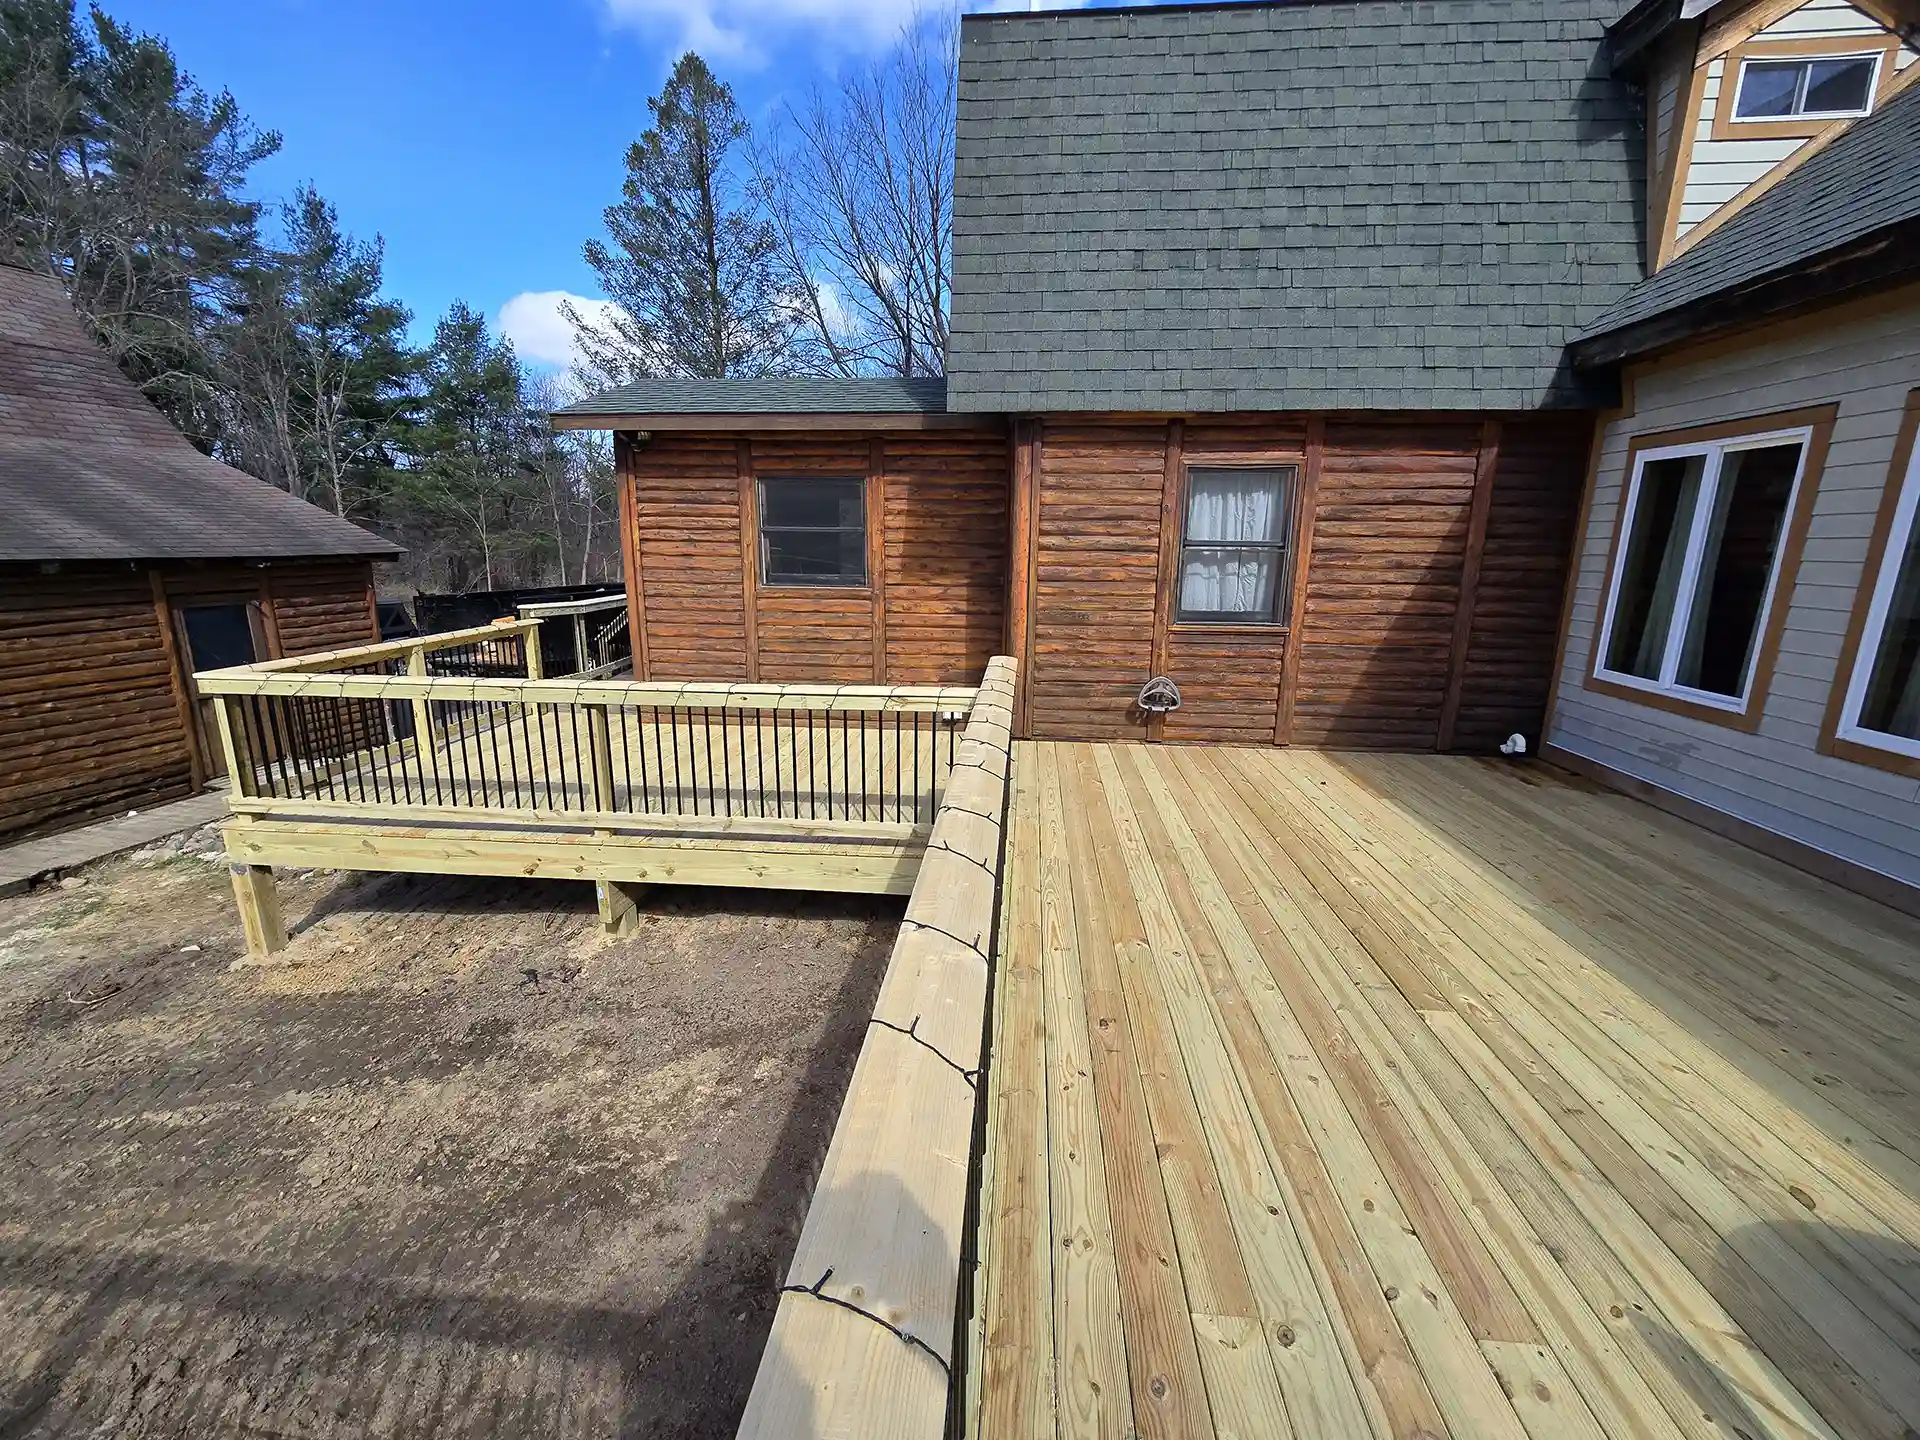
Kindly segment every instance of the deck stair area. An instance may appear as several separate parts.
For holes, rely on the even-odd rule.
[[[251,948],[265,954],[285,942],[285,927],[273,897],[271,866],[582,879],[596,884],[603,920],[617,930],[633,915],[633,884],[674,883],[906,894],[912,890],[979,687],[652,683],[544,675],[537,618],[199,674],[199,693],[214,700],[234,782],[225,836]]]

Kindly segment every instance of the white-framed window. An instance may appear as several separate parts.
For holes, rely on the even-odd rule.
[[[1916,510],[1920,510],[1920,446],[1908,460],[1877,575],[1871,578],[1871,598],[1836,732],[1839,739],[1920,760],[1920,523],[1916,523]]]
[[[1813,444],[1812,425],[1714,440],[1643,448],[1635,455],[1616,546],[1594,673],[1596,679],[1738,716],[1747,713],[1764,638],[1780,584],[1783,557]]]
[[[1870,109],[1885,52],[1877,50],[1850,55],[1811,56],[1803,58],[1747,58],[1741,64],[1733,112],[1735,122],[1840,118],[1865,115]]]
[[[1293,496],[1299,471],[1291,465],[1258,467],[1191,467],[1187,472],[1185,513],[1179,561],[1177,620],[1187,623],[1279,624],[1286,622]]]

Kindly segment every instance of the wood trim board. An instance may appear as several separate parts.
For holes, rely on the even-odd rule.
[[[1483,421],[1469,523],[1469,531],[1455,615],[1447,685],[1436,743],[1439,751],[1451,750],[1463,696],[1478,587],[1497,472],[1502,428],[1498,420]]]
[[[1296,550],[1292,573],[1286,649],[1282,659],[1282,677],[1274,739],[1279,746],[1292,743],[1295,699],[1302,644],[1307,628],[1306,608],[1320,480],[1324,461],[1326,421],[1316,414],[1307,418],[1296,524]]]

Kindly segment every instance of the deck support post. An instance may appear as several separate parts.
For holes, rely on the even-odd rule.
[[[250,958],[263,959],[285,948],[289,939],[272,870],[269,866],[232,863],[229,868],[245,935],[247,952]]]
[[[637,895],[639,887],[626,883],[602,879],[595,882],[599,915],[603,927],[608,936],[623,937],[632,934],[637,924],[638,910]]]

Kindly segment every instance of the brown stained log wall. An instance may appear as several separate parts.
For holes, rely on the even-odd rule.
[[[144,566],[69,565],[49,574],[32,565],[0,565],[0,837],[20,837],[182,797],[193,790],[194,768],[172,658],[155,593],[153,572]],[[231,601],[260,603],[271,656],[308,653],[375,639],[370,597],[371,569],[366,561],[314,561],[258,566],[226,562],[160,567],[159,574],[168,606]]]
[[[1308,424],[1293,416],[1158,423],[1047,421],[1032,455],[1035,510],[1024,734],[1039,738],[1285,743],[1332,748],[1491,750],[1512,730],[1538,736],[1593,418],[1580,416],[1319,421],[1318,474],[1308,477]],[[1184,626],[1170,621],[1178,537],[1163,535],[1163,524],[1180,524],[1177,491],[1185,465],[1296,462],[1315,500],[1297,519],[1301,572],[1293,618],[1286,627]],[[1182,687],[1183,707],[1162,720],[1148,720],[1131,707],[1139,686],[1153,673],[1169,673]]]
[[[629,544],[644,633],[636,647],[637,671],[649,679],[749,679],[765,682],[975,683],[1003,642],[1007,552],[1007,440],[999,429],[953,429],[887,436],[776,434],[743,437],[660,434],[637,446],[625,446],[633,534]],[[860,587],[766,587],[758,581],[757,477],[805,475],[866,478],[870,583]]]

